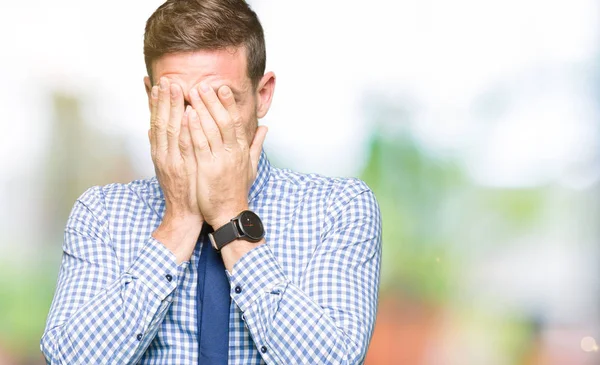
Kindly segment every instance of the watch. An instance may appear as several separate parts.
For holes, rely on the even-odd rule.
[[[237,239],[241,239],[252,242],[259,242],[264,236],[264,229],[261,219],[253,211],[245,210],[231,220],[226,224],[215,231],[208,234],[212,245],[219,252],[224,246]]]

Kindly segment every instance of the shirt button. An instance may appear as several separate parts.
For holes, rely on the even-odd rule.
[[[240,293],[242,292],[242,288],[240,286],[236,286],[235,289],[235,293],[239,294]]]
[[[141,341],[143,337],[144,336],[140,333],[141,334],[138,334],[136,338],[137,338],[138,341]]]
[[[168,274],[164,277],[168,280],[167,281],[171,282],[173,278],[170,274]]]
[[[266,346],[262,346],[260,349],[260,350],[262,353],[266,353],[267,352],[267,348]]]

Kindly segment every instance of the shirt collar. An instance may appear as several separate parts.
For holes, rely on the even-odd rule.
[[[261,152],[258,164],[257,170],[257,174],[256,178],[251,187],[249,191],[248,197],[248,201],[251,202],[257,197],[265,186],[268,181],[270,177],[271,170],[271,166],[264,149]],[[156,176],[151,178],[151,183],[149,187],[151,194],[160,201],[164,201],[164,195]]]

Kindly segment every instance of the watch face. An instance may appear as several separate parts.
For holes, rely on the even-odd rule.
[[[264,231],[262,223],[259,217],[254,213],[250,211],[246,211],[241,214],[239,219],[240,227],[243,232],[247,236],[251,239],[255,240],[259,240],[264,236]]]

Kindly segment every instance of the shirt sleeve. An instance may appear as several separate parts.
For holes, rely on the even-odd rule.
[[[269,247],[268,242],[252,250],[238,261],[229,276],[231,285],[231,296],[243,313],[242,317],[264,361],[268,364],[356,364],[363,363],[373,329],[376,315],[381,255],[381,223],[379,207],[373,193],[367,188],[349,198],[335,200],[326,218],[329,223],[321,241],[299,283],[291,282],[286,276]]]
[[[95,187],[85,192],[76,202],[66,225],[63,247],[63,255],[56,290],[41,343],[41,349],[48,364],[133,364],[139,360],[154,337],[172,302],[174,292],[183,279],[188,263],[177,265],[175,257],[166,247],[152,237],[142,237],[143,243],[139,254],[129,268],[121,269],[108,233],[101,188]]]

